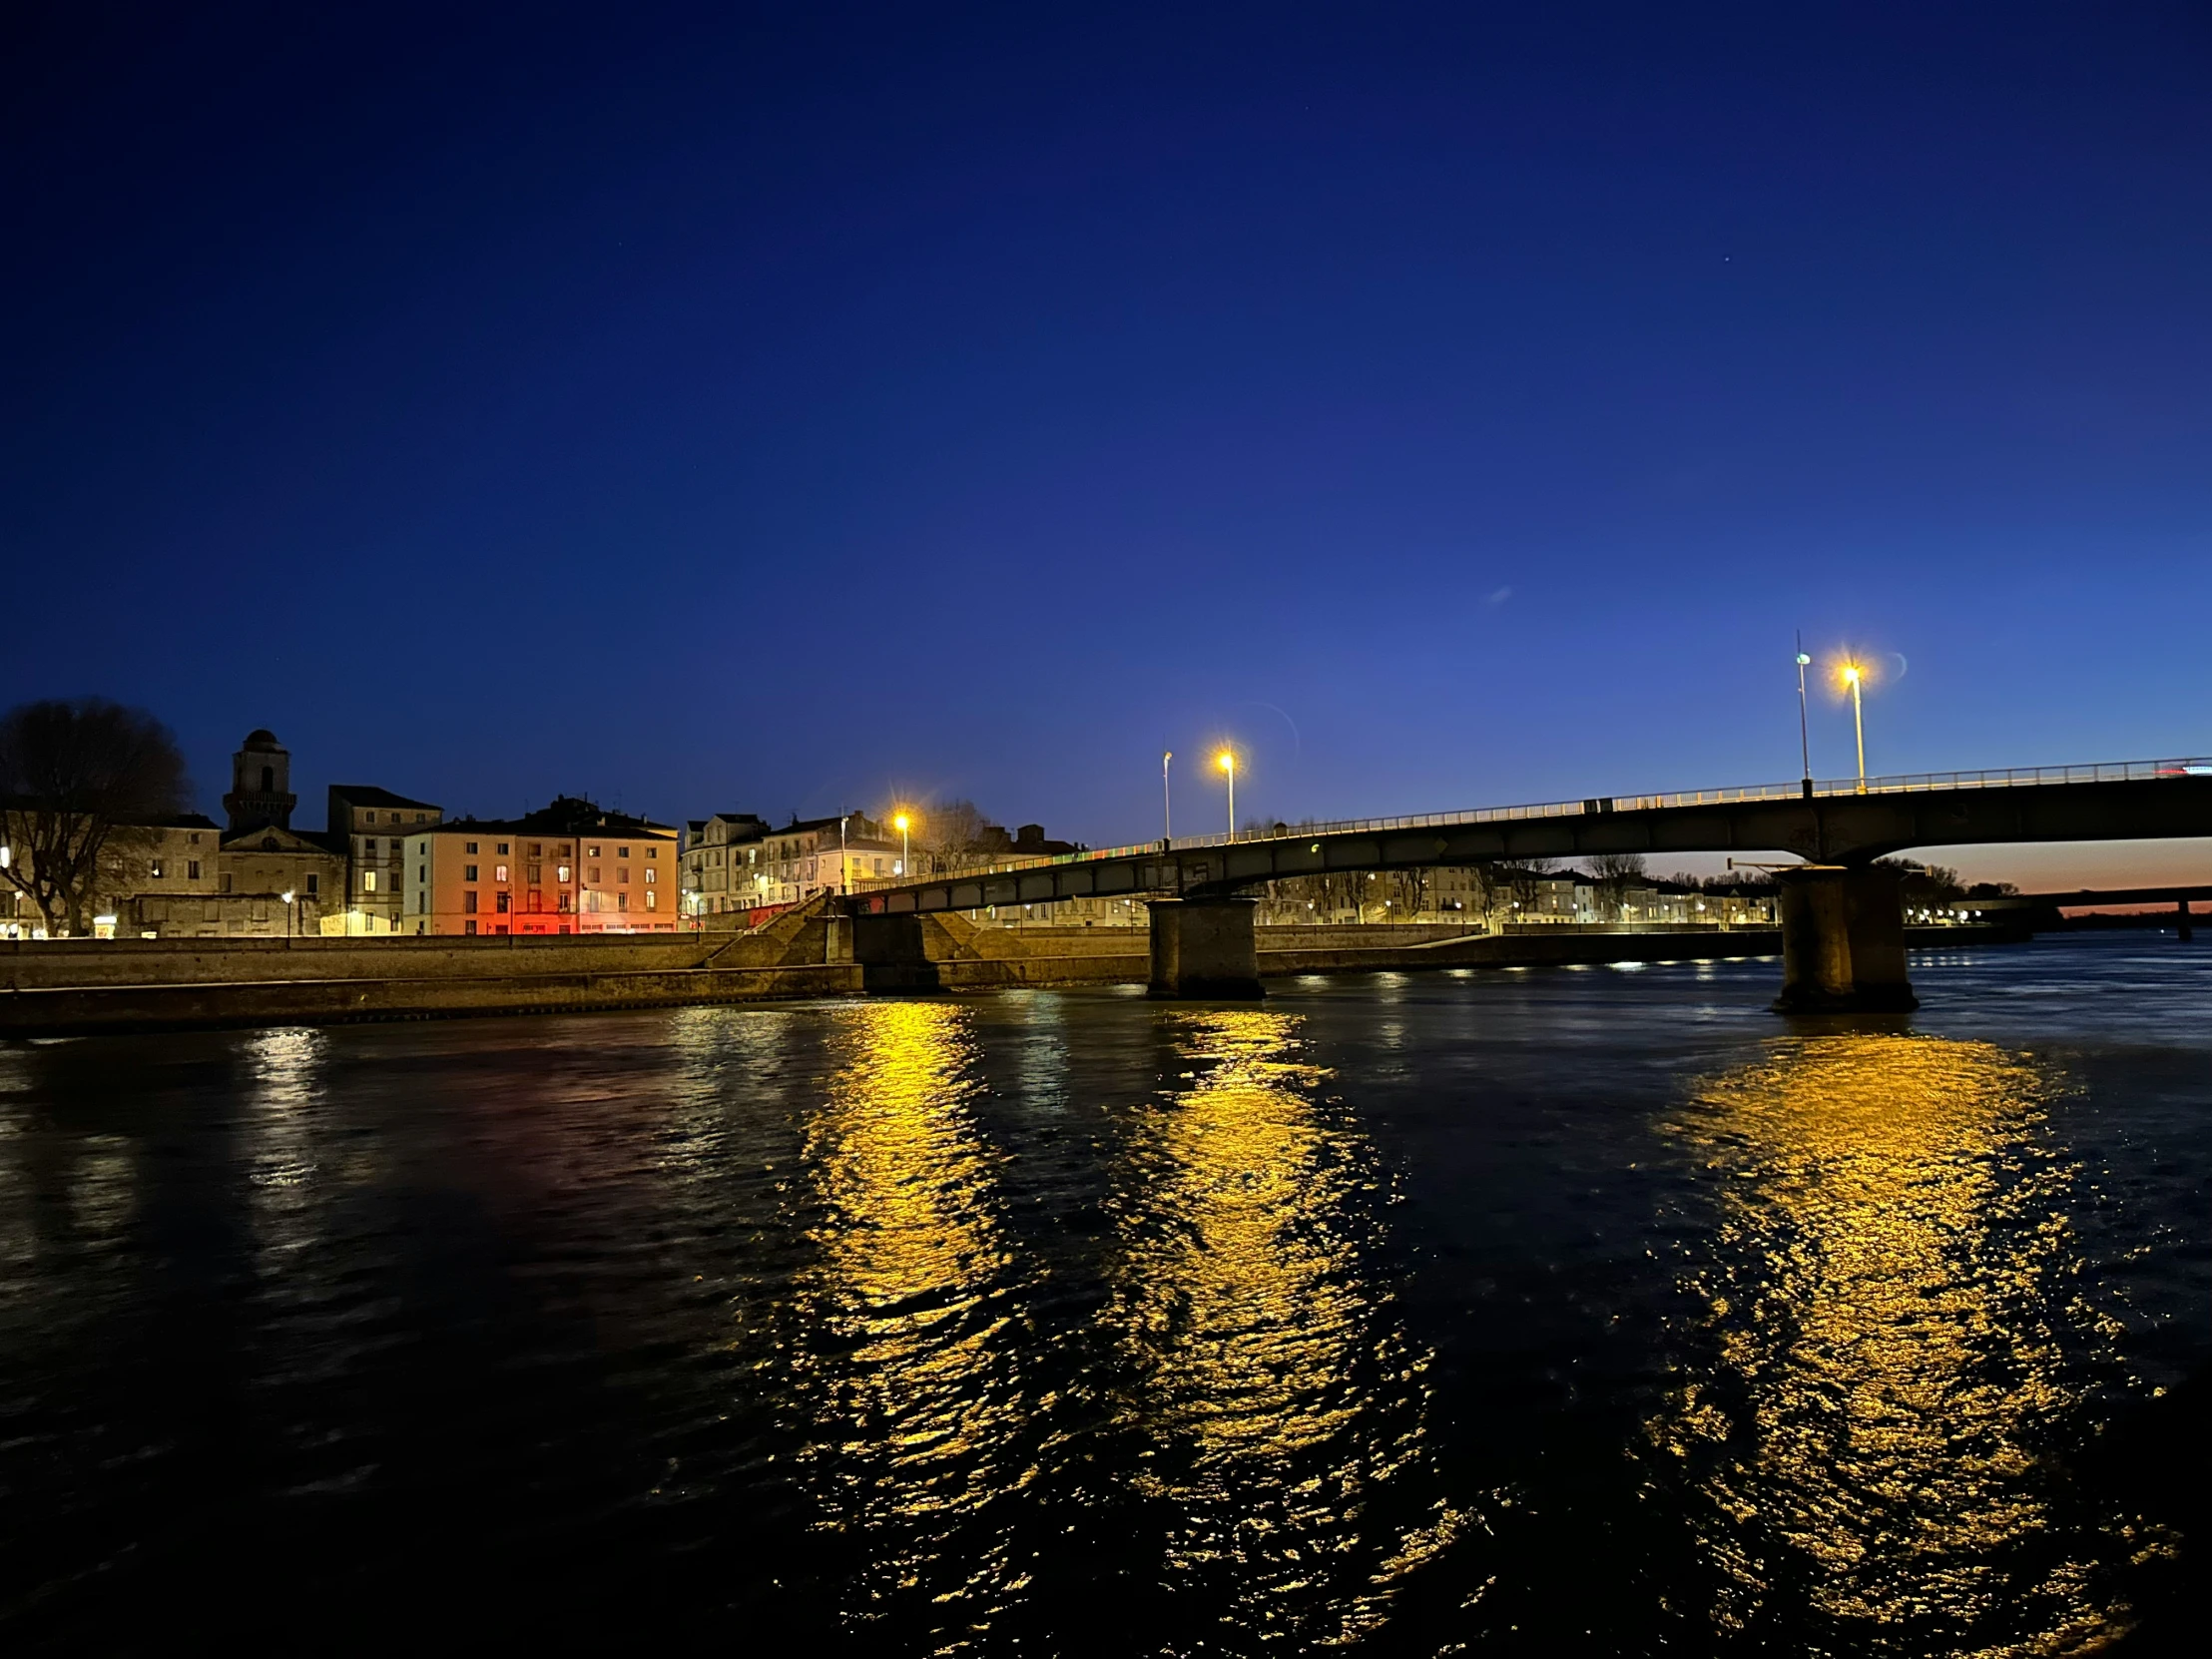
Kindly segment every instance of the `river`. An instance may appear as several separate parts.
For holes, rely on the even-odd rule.
[[[1103,990],[82,1040],[0,1049],[0,1634],[12,1652],[142,1650],[208,1635],[328,1648],[706,1640],[745,1651],[1235,1654],[1306,1651],[1999,1653],[2081,1649],[2174,1611],[2203,1497],[2162,1448],[2201,1442],[2212,1292],[2212,947],[2126,933],[1918,954],[1914,1017],[1784,1023],[1773,961],[1300,979],[1255,1006],[1184,1006]]]

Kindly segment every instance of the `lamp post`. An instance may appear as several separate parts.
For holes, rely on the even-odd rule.
[[[295,895],[293,890],[287,888],[278,895],[286,907],[287,915],[286,938],[293,936],[295,912],[293,908]]]
[[[1862,692],[1863,672],[1861,666],[1855,662],[1847,662],[1843,669],[1843,676],[1850,689],[1853,700],[1857,749],[1857,793],[1866,794],[1866,784]]]
[[[1169,777],[1169,764],[1172,760],[1172,751],[1164,751],[1162,761],[1164,824],[1164,837],[1167,842],[1172,842],[1172,801]]]
[[[893,824],[901,835],[902,850],[900,868],[902,875],[909,879],[912,878],[909,835],[910,820],[907,814],[901,812],[894,817]]]
[[[849,892],[849,870],[846,830],[847,817],[839,816],[840,857],[838,887],[840,893]]]
[[[1796,660],[1801,719],[1801,754],[1803,769],[1803,793],[1808,799],[1813,795],[1809,753],[1809,726],[1807,712],[1806,670],[1813,660],[1802,650],[1802,633],[1799,633]]]
[[[1225,749],[1217,756],[1217,763],[1227,776],[1228,792],[1228,824],[1229,839],[1233,842],[1236,832],[1235,795],[1236,769],[1236,757],[1232,750]]]

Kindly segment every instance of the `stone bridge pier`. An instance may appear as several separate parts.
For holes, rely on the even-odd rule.
[[[1871,866],[1814,865],[1779,871],[1785,983],[1772,1007],[1786,1013],[1910,1010],[1918,1006],[1908,975],[1899,874]]]
[[[1227,895],[1152,900],[1150,910],[1150,974],[1148,995],[1159,998],[1250,999],[1264,996],[1258,973],[1255,928],[1257,898]]]

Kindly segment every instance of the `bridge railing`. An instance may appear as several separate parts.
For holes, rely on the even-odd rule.
[[[989,869],[889,878],[866,887],[904,887],[1001,871],[1135,856],[1167,850],[1184,850],[1346,833],[1462,827],[1599,814],[1804,800],[1804,781],[1789,783],[1521,805],[1431,814],[1299,824],[1274,830],[1187,836],[1065,853],[1006,859]],[[2174,777],[2212,777],[2212,757],[1899,775],[1813,782],[1812,795],[1816,799],[1976,788],[2005,788],[2153,780]]]

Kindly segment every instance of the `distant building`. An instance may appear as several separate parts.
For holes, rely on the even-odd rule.
[[[673,828],[602,809],[586,800],[560,797],[546,808],[512,821],[457,820],[404,829],[402,932],[413,934],[464,935],[674,932],[680,916],[679,836]]]
[[[768,825],[756,815],[728,813],[689,822],[681,861],[682,914],[694,917],[756,907],[754,877]]]
[[[797,903],[823,890],[849,892],[859,883],[898,875],[902,857],[900,836],[860,813],[795,822],[780,830],[765,830],[756,847],[747,845],[748,863],[729,867],[752,885],[752,908]],[[729,894],[734,909],[743,889],[735,886]]]
[[[399,930],[402,916],[403,884],[402,840],[407,831],[442,823],[442,809],[373,786],[333,785],[327,791],[327,835],[347,856],[345,903],[332,932],[379,934]]]

